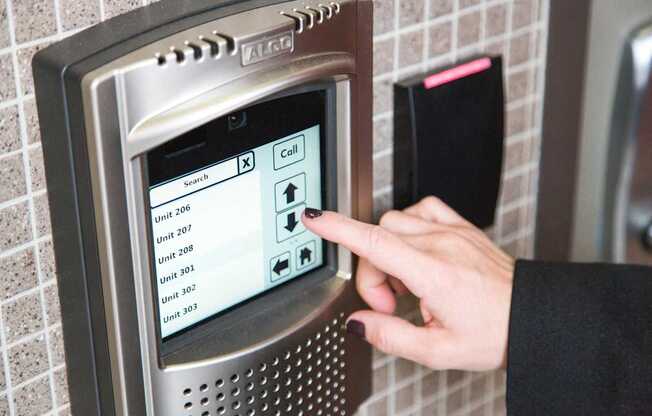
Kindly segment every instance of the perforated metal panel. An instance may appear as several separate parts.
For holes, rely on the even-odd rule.
[[[224,374],[216,374],[213,379],[198,380],[197,384],[188,386],[179,392],[179,415],[190,416],[217,416],[294,415],[298,416],[311,415],[346,415],[346,390],[347,366],[346,341],[344,329],[344,314],[342,313],[319,331],[306,338],[302,343],[298,344],[279,355],[269,355],[255,367],[247,368],[242,373]]]

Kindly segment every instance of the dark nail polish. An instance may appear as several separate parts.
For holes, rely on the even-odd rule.
[[[365,328],[364,323],[361,322],[356,320],[349,320],[346,325],[346,329],[349,334],[355,335],[363,339],[365,339]]]
[[[313,208],[306,208],[304,211],[306,217],[310,219],[313,219],[321,216],[323,213],[321,210]]]

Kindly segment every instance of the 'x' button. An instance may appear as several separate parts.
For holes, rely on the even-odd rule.
[[[248,152],[239,156],[238,157],[238,174],[240,174],[253,170],[255,166],[255,160],[253,152]]]

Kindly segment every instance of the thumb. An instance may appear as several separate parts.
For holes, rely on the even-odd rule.
[[[346,325],[348,332],[363,338],[372,345],[385,353],[402,357],[414,361],[432,368],[441,367],[445,361],[442,353],[448,343],[448,334],[445,329],[438,327],[423,327],[417,326],[401,318],[373,311],[364,310],[353,313],[349,318]]]

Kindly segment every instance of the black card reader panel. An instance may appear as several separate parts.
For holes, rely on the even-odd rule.
[[[395,108],[394,117],[394,204],[396,208],[403,208],[429,195],[437,196],[478,227],[485,227],[493,224],[499,189],[503,154],[504,130],[504,108],[502,62],[500,57],[482,57],[424,74],[396,83],[394,91]]]

